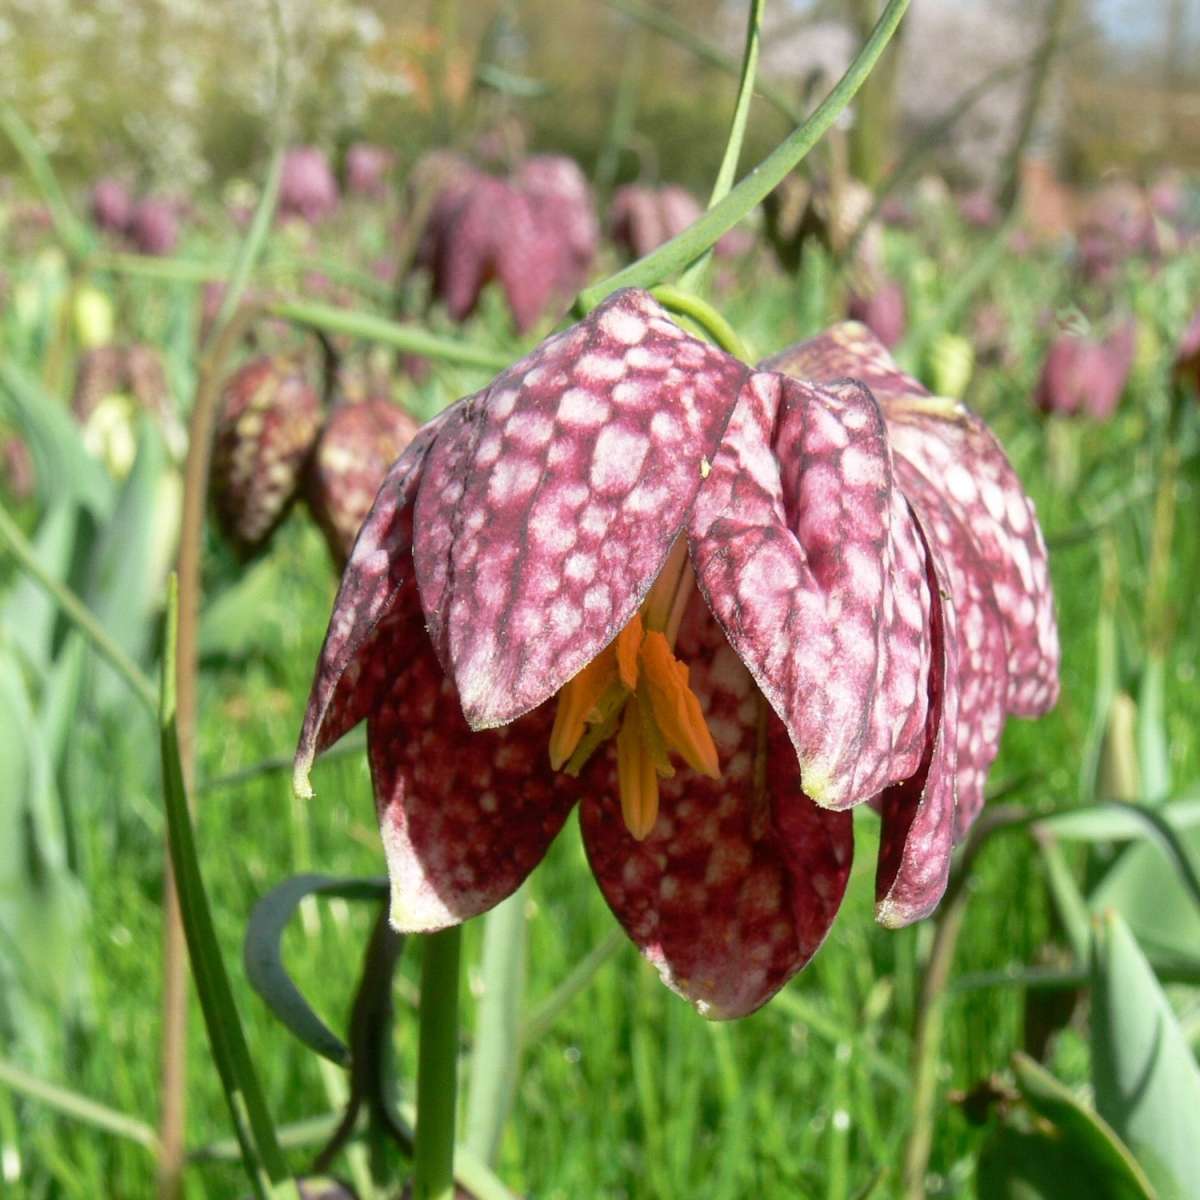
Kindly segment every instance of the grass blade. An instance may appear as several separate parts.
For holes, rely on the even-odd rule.
[[[200,871],[183,778],[176,724],[176,650],[178,630],[178,583],[173,575],[168,588],[167,624],[161,688],[160,727],[164,794],[170,854],[176,881],[185,936],[211,1048],[250,1179],[257,1195],[267,1200],[299,1200],[299,1193],[288,1173],[249,1051],[213,926],[211,912]]]

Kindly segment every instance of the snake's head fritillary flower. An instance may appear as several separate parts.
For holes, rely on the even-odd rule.
[[[339,569],[344,567],[359,530],[390,467],[411,442],[418,428],[412,416],[385,397],[371,396],[335,406],[319,436],[304,485],[310,509],[326,537],[330,552]]]
[[[1128,319],[1102,339],[1064,332],[1055,338],[1048,351],[1034,395],[1034,406],[1043,413],[1063,416],[1085,415],[1096,421],[1105,421],[1113,414],[1125,388],[1133,362],[1136,345],[1136,325]]]
[[[358,142],[351,145],[346,152],[345,167],[347,191],[353,195],[376,200],[386,196],[388,176],[395,166],[395,154],[386,147],[363,142]]]
[[[124,233],[130,222],[134,205],[132,196],[124,183],[114,177],[106,177],[97,181],[92,187],[89,199],[89,207],[93,222],[102,231],[115,234]]]
[[[847,311],[850,319],[865,324],[885,346],[890,348],[896,345],[905,334],[907,319],[907,310],[904,289],[897,281],[885,278],[865,292],[852,294],[848,302]]]
[[[327,156],[318,147],[302,146],[290,149],[285,155],[280,182],[278,200],[278,211],[281,216],[296,218],[310,224],[317,224],[331,215],[338,208],[339,196],[337,182]]]
[[[364,718],[397,929],[427,932],[468,919],[511,894],[542,857],[576,802],[590,866],[613,912],[666,982],[711,1017],[741,1016],[762,1004],[817,951],[840,905],[851,865],[853,805],[874,800],[884,816],[878,917],[896,925],[928,913],[944,887],[956,821],[959,744],[967,744],[968,795],[981,785],[1005,711],[1040,710],[1052,697],[1055,664],[1044,661],[1054,625],[1033,513],[997,446],[980,423],[926,396],[871,342],[896,394],[888,417],[867,386],[839,372],[820,384],[785,373],[808,356],[820,368],[827,354],[804,346],[762,371],[684,333],[645,292],[625,290],[423,428],[389,471],[349,558],[315,676],[296,761],[295,787],[305,795],[313,757]],[[958,536],[955,523],[968,518],[979,528]],[[892,452],[897,427],[910,457]]]
[[[211,467],[213,502],[220,527],[240,554],[248,557],[264,547],[299,491],[302,470],[316,440],[322,417],[322,402],[298,362],[282,356],[261,356],[245,364],[227,381],[215,431]]]
[[[514,185],[527,198],[537,223],[549,235],[547,249],[555,261],[554,287],[562,296],[577,291],[586,280],[599,244],[599,230],[591,189],[582,170],[574,160],[561,155],[539,155],[525,159],[514,175]]]
[[[180,235],[178,210],[175,205],[166,199],[148,196],[135,205],[125,230],[135,247],[142,254],[153,256],[164,256],[172,254],[178,243]]]

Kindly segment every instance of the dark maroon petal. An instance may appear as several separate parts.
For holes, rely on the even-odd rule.
[[[335,407],[321,432],[308,473],[305,489],[312,512],[324,533],[332,555],[339,568],[345,564],[359,530],[390,467],[414,437],[418,428],[414,419],[399,406],[382,397],[370,397]]]
[[[312,793],[307,780],[315,755],[347,733],[373,709],[379,696],[414,649],[408,643],[412,625],[409,614],[420,611],[412,559],[413,511],[418,484],[431,446],[453,408],[423,427],[387,474],[352,551],[339,588],[314,676],[294,766],[294,787],[299,796]]]
[[[702,469],[715,452],[748,368],[728,355],[684,334],[645,292],[616,292],[583,322],[550,339],[479,394],[458,406],[437,441],[418,495],[414,555],[421,596],[433,645],[460,690],[468,723],[480,729],[510,721],[547,699],[591,660],[627,624],[661,569],[700,485]]]
[[[427,932],[458,923],[489,909],[513,892],[542,858],[576,800],[576,780],[551,770],[547,750],[554,710],[549,704],[500,729],[473,733],[464,722],[458,696],[441,669],[422,630],[419,611],[412,612],[405,643],[412,648],[409,659],[386,681],[368,716],[368,748],[378,814],[391,884],[390,922],[398,931]]]
[[[668,985],[712,1019],[743,1016],[765,1003],[820,947],[841,902],[851,866],[853,834],[850,814],[821,811],[803,793],[796,759],[785,732],[699,598],[693,602],[677,643],[719,752],[723,778],[714,782],[681,765],[673,778],[661,781],[659,819],[644,842],[633,840],[621,818],[612,748],[588,768],[579,817],[586,850],[598,883],[619,921]]]
[[[957,653],[958,712],[956,745],[958,794],[955,815],[955,841],[962,839],[983,806],[987,773],[997,753],[1004,724],[1007,683],[1007,654],[1003,624],[989,583],[987,570],[970,535],[954,515],[939,491],[904,458],[897,456],[894,463],[898,480],[917,517],[920,528],[948,582],[948,608],[953,607],[958,632]]]
[[[852,382],[823,389],[778,375],[758,373],[744,390],[712,470],[695,503],[689,533],[698,582],[719,622],[793,739],[807,794],[824,807],[843,808],[869,799],[892,783],[912,776],[920,762],[924,740],[929,637],[929,598],[918,532],[894,480],[882,414],[868,391]]]
[[[881,835],[876,878],[876,916],[879,922],[895,929],[927,916],[941,899],[947,883],[955,837],[957,756],[959,634],[953,604],[942,598],[949,595],[949,577],[937,553],[925,543],[931,607],[931,659],[928,683],[928,708],[924,752],[915,776],[887,788],[880,797]]]
[[[284,517],[299,488],[301,470],[315,442],[322,417],[320,397],[307,380],[302,367],[292,360],[263,356],[248,363],[231,377],[224,387],[221,413],[216,423],[211,466],[213,501],[221,528],[241,554],[251,554],[261,548]]]

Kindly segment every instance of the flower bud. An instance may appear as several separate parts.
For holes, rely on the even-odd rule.
[[[127,232],[136,249],[144,255],[163,256],[171,254],[175,249],[179,239],[179,224],[175,209],[170,203],[160,198],[148,197],[139,202],[131,215]]]
[[[349,193],[365,198],[378,200],[386,196],[388,176],[395,164],[395,155],[387,148],[363,142],[358,142],[350,146],[346,154],[345,165],[346,188]]]
[[[1062,334],[1053,341],[1047,354],[1034,396],[1034,406],[1043,413],[1061,415],[1086,415],[1097,421],[1107,420],[1115,410],[1129,376],[1136,344],[1136,325],[1129,319],[1102,340],[1071,334]]]
[[[244,558],[263,548],[298,492],[301,472],[315,442],[321,422],[321,400],[296,361],[280,356],[264,356],[246,363],[225,385],[222,409],[215,433],[211,472],[212,495],[220,527]]]
[[[327,158],[321,150],[315,147],[295,147],[287,152],[283,166],[278,203],[280,216],[297,218],[310,224],[316,224],[328,217],[337,208],[339,199],[337,184]]]
[[[130,222],[134,208],[133,199],[124,184],[110,176],[97,181],[90,192],[89,207],[93,222],[99,229],[107,233],[118,234],[125,231]]]
[[[904,335],[906,327],[906,302],[902,286],[894,280],[886,280],[868,294],[855,294],[850,297],[847,311],[850,318],[866,325],[888,349],[894,347]]]
[[[389,467],[408,445],[418,429],[417,423],[409,414],[386,398],[378,396],[335,406],[321,432],[306,479],[306,495],[311,511],[324,533],[332,556],[340,568],[345,564],[361,526]]]

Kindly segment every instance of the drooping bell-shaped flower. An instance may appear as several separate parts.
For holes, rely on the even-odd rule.
[[[847,304],[847,312],[850,319],[866,325],[885,346],[890,348],[896,345],[904,335],[907,323],[907,309],[904,290],[898,281],[885,278],[866,291],[852,294]]]
[[[386,147],[364,142],[356,142],[349,147],[346,153],[345,166],[346,188],[350,194],[373,200],[383,199],[387,190],[387,179],[395,164],[395,154]]]
[[[284,157],[278,197],[278,211],[281,216],[295,218],[310,224],[317,224],[331,215],[338,208],[339,192],[335,176],[325,153],[317,147],[302,146],[289,149]]]
[[[1137,328],[1132,320],[1125,320],[1103,339],[1068,333],[1061,334],[1051,342],[1034,395],[1034,406],[1042,413],[1063,416],[1084,415],[1096,421],[1104,421],[1111,417],[1125,388],[1134,359]]]
[[[298,362],[283,356],[260,356],[243,365],[226,383],[215,431],[211,467],[211,491],[219,524],[240,555],[249,556],[263,548],[288,511],[299,490],[302,470],[315,442],[322,419],[322,402]]]
[[[321,431],[306,475],[305,492],[310,508],[325,536],[332,556],[339,569],[343,567],[389,467],[413,439],[418,426],[409,414],[386,398],[375,396],[336,405]]]
[[[97,181],[90,191],[89,208],[94,224],[102,231],[114,234],[123,233],[129,225],[134,206],[133,198],[124,183],[113,177],[106,177]]]
[[[462,921],[509,896],[542,857],[575,803],[591,868],[612,910],[667,983],[711,1017],[739,1016],[761,1005],[816,952],[841,903],[852,855],[851,806],[874,800],[884,813],[877,915],[894,926],[928,913],[944,889],[952,841],[977,809],[1005,711],[1042,712],[1056,693],[1057,646],[1045,564],[1031,507],[997,445],[979,421],[903,376],[861,326],[797,348],[758,371],[682,331],[646,293],[625,290],[423,428],[389,471],[349,558],[314,681],[296,760],[296,790],[306,794],[313,757],[364,718],[397,929],[432,930]],[[841,355],[861,369],[824,372]],[[884,385],[884,409],[869,388]]]
[[[178,243],[180,235],[178,210],[175,205],[166,199],[155,197],[146,197],[135,206],[129,219],[126,231],[132,243],[140,253],[152,256],[164,256],[172,254]]]

